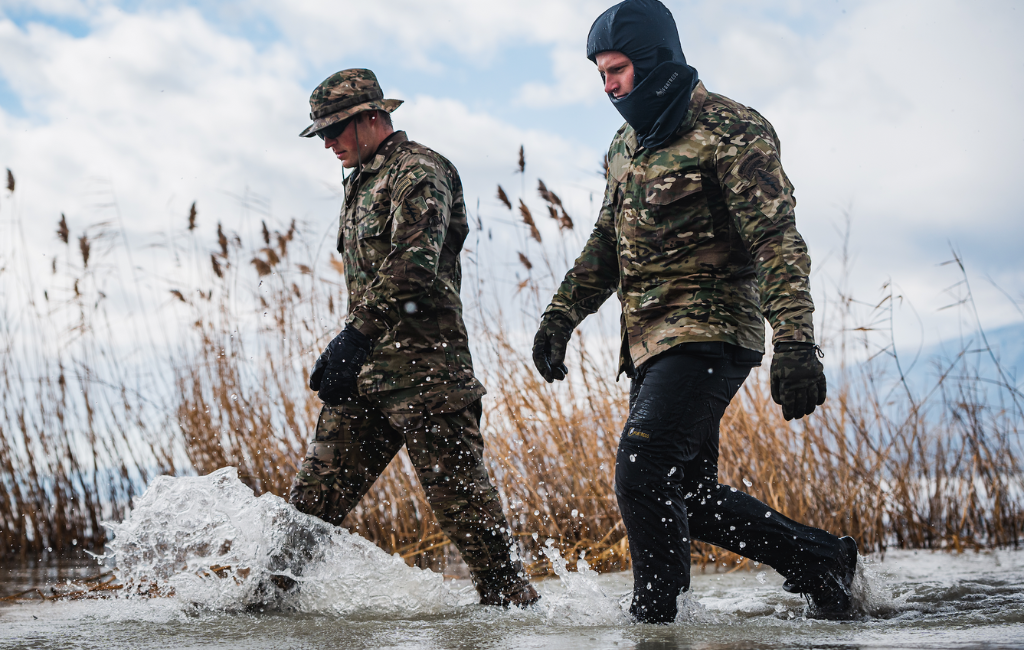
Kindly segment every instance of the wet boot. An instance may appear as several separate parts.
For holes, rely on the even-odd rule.
[[[280,606],[284,598],[295,594],[300,588],[300,584],[293,576],[301,576],[308,565],[323,559],[323,537],[330,533],[331,528],[329,524],[324,524],[310,528],[283,522],[281,526],[281,533],[275,536],[275,544],[268,554],[266,570],[254,587],[247,609],[258,611],[267,608],[275,609]]]
[[[528,607],[539,601],[540,596],[530,583],[525,583],[522,588],[510,594],[493,591],[488,591],[481,594],[480,605],[498,606],[506,608],[513,606],[524,608]]]
[[[534,604],[541,598],[530,583],[515,572],[505,568],[494,571],[478,572],[471,577],[480,595],[480,605],[507,607],[512,606],[525,608]]]
[[[784,583],[783,590],[792,593],[801,593],[820,614],[827,616],[840,616],[849,612],[852,608],[852,583],[855,575],[858,555],[858,548],[856,542],[852,537],[847,536],[840,539],[842,558],[840,565],[811,578],[805,578],[798,582],[789,580]]]

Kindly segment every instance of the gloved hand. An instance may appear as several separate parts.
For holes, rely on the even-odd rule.
[[[821,352],[819,347],[809,342],[781,342],[775,345],[770,372],[771,392],[773,400],[782,407],[785,420],[798,419],[814,411],[816,406],[823,404],[826,398],[826,380],[823,366],[818,359]]]
[[[360,369],[367,359],[374,345],[370,339],[349,324],[329,343],[317,360],[310,376],[309,385],[312,390],[317,391],[321,400],[328,406],[337,406],[356,391],[356,382]]]
[[[571,322],[563,315],[553,312],[542,317],[537,334],[535,336],[533,348],[533,358],[535,365],[540,373],[548,383],[558,380],[563,380],[567,374],[567,368],[564,363],[567,344],[571,337],[573,329]]]

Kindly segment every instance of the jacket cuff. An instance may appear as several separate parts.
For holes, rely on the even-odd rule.
[[[346,324],[351,326],[369,339],[374,342],[378,341],[381,337],[388,329],[385,323],[371,311],[367,309],[360,309],[350,315],[346,322]]]

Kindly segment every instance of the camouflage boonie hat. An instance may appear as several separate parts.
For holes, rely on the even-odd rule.
[[[369,110],[383,110],[392,113],[404,100],[385,99],[373,71],[366,69],[349,69],[335,73],[322,82],[313,92],[310,97],[310,118],[314,120],[312,124],[300,133],[300,137],[312,137],[318,131],[361,112]]]

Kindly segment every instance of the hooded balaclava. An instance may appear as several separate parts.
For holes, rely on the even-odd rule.
[[[686,63],[673,17],[669,10],[657,0],[625,0],[604,12],[594,23],[588,36],[587,57],[596,64],[596,54],[606,51],[619,51],[629,57],[634,66],[634,88],[629,94],[617,99],[609,93],[610,100],[623,117],[635,130],[639,144],[651,149],[659,147],[670,140],[686,115],[692,90],[698,82],[698,71]]]

